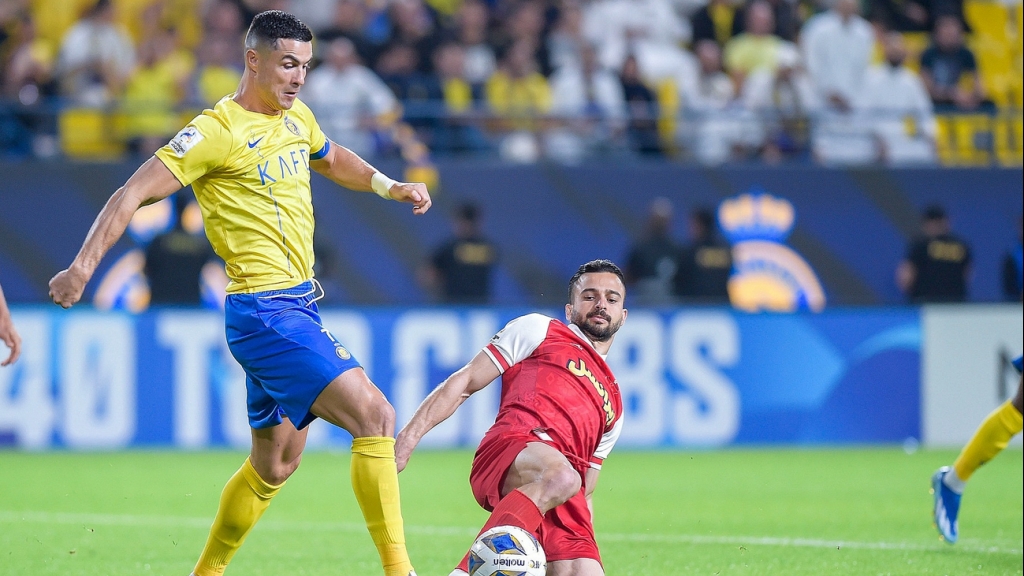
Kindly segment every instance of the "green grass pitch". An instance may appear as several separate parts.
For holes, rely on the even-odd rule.
[[[862,449],[738,449],[698,452],[632,452],[620,449],[607,462],[595,498],[597,533],[609,576],[741,575],[1022,574],[1023,527],[1022,451],[1009,449],[972,477],[962,508],[960,542],[952,547],[939,541],[930,519],[929,478],[934,469],[956,457],[953,451],[921,451],[909,455],[896,448]],[[0,576],[116,576],[145,574],[187,576],[204,542],[223,484],[245,457],[238,452],[0,453]],[[229,567],[227,576],[380,575],[375,553],[350,490],[347,453],[310,452]],[[400,476],[409,550],[421,576],[446,576],[486,517],[471,498],[467,477],[472,454],[464,450],[415,453],[409,469]]]

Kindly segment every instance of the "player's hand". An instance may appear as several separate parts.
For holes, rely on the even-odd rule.
[[[417,442],[411,440],[409,435],[405,434],[405,429],[396,436],[395,453],[397,471],[400,472],[406,467]]]
[[[393,200],[413,204],[414,208],[413,210],[414,214],[421,215],[427,212],[431,205],[431,201],[429,193],[424,183],[410,183],[396,182],[388,191]]]
[[[0,341],[3,341],[10,350],[8,357],[4,361],[0,362],[0,366],[7,366],[13,364],[18,358],[20,354],[21,338],[15,329],[12,321],[8,318],[0,318]]]
[[[88,279],[83,273],[76,272],[69,268],[60,272],[49,281],[49,295],[55,304],[59,305],[66,309],[69,308],[80,300]]]

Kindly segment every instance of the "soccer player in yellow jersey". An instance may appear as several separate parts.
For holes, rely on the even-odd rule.
[[[194,569],[194,576],[220,575],[287,478],[298,468],[310,421],[319,417],[352,433],[351,484],[381,559],[385,576],[415,575],[406,551],[394,449],[395,411],[345,347],[321,325],[315,301],[321,292],[313,276],[313,217],[310,188],[310,168],[351,190],[373,191],[383,197],[412,204],[414,214],[424,214],[432,204],[425,184],[394,182],[348,150],[326,139],[309,109],[297,97],[312,57],[312,34],[301,21],[279,10],[257,14],[245,38],[245,71],[237,91],[197,117],[143,165],[109,200],[95,221],[73,263],[49,282],[52,300],[66,309],[78,301],[102,257],[124,232],[135,211],[191,183],[202,210],[206,233],[218,255],[224,260],[230,281],[225,305],[226,333],[230,351],[246,371],[248,416],[252,430],[252,453],[225,486],[209,538]]]
[[[967,482],[978,468],[997,456],[1008,444],[1010,440],[1024,428],[1024,395],[1024,376],[1019,381],[1016,395],[1002,404],[988,415],[977,428],[973,436],[962,449],[952,466],[943,466],[933,474],[931,490],[934,498],[933,519],[942,539],[953,545],[958,539],[958,518],[961,500]],[[1019,374],[1024,370],[1024,357],[1019,357],[1012,362]]]

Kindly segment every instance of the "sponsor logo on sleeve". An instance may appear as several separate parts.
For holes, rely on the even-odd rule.
[[[177,157],[181,158],[191,149],[203,139],[203,135],[193,126],[187,126],[178,133],[169,143],[170,148],[174,151]]]

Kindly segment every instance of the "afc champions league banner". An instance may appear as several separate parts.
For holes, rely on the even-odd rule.
[[[620,447],[713,447],[740,444],[915,443],[921,435],[921,313],[915,308],[831,310],[816,314],[749,314],[724,308],[657,309],[632,309],[607,358],[622,388],[626,421]],[[222,314],[215,311],[160,309],[138,314],[29,307],[14,309],[14,320],[23,338],[23,355],[15,365],[0,370],[0,445],[29,449],[116,449],[130,447],[248,447],[250,438],[246,417],[244,375],[226,349]],[[508,320],[534,310],[495,308],[370,308],[323,310],[324,325],[339,342],[358,359],[396,408],[399,424],[405,423],[428,392],[477,353]],[[497,382],[472,397],[454,416],[430,433],[423,442],[434,447],[473,447],[494,419],[500,387]],[[347,433],[318,421],[310,428],[311,447],[346,447],[351,440]],[[541,310],[561,319],[560,310]],[[1019,305],[1006,313],[1020,317]]]

